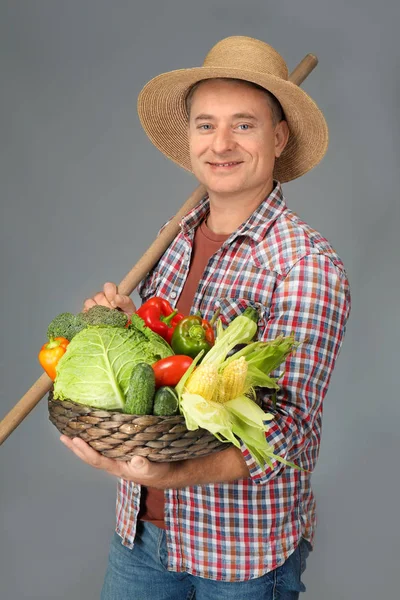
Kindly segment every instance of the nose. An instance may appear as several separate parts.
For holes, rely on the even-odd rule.
[[[212,143],[211,147],[215,154],[222,155],[233,150],[235,143],[231,129],[228,127],[220,127],[215,130],[212,139]]]

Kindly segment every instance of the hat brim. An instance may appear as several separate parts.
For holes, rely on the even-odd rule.
[[[290,132],[289,141],[282,155],[275,161],[274,178],[282,182],[287,182],[297,178],[309,171],[321,161],[327,150],[329,137],[327,123],[321,111],[313,100],[296,84],[272,75],[239,69],[212,67],[195,67],[195,68],[176,70],[159,75],[148,82],[139,94],[137,108],[140,121],[148,137],[157,148],[170,159],[185,169],[191,171],[187,126],[188,121],[185,103],[185,98],[190,87],[199,81],[212,78],[235,78],[256,83],[271,92],[279,101],[283,108]]]

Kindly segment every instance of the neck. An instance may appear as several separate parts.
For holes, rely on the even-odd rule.
[[[250,196],[247,191],[246,195],[236,194],[221,194],[209,192],[210,213],[207,219],[207,227],[214,233],[222,235],[228,235],[234,232],[241,224],[245,222],[258,207],[265,198],[272,192],[274,185],[272,180],[259,189],[254,191]]]

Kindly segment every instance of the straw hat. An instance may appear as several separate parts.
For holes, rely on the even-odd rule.
[[[298,86],[288,81],[288,70],[285,62],[278,52],[264,42],[246,36],[232,36],[219,41],[207,54],[202,67],[197,67],[172,71],[157,76],[144,86],[138,97],[138,112],[143,128],[154,145],[169,158],[191,172],[187,127],[188,118],[185,103],[185,98],[191,86],[201,80],[220,77],[240,79],[258,84],[273,94],[279,101],[284,111],[290,132],[289,141],[284,151],[275,163],[274,178],[282,182],[286,182],[301,176],[319,163],[326,152],[328,143],[328,129],[324,116],[313,100]]]

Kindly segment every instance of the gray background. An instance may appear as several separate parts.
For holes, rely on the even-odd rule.
[[[7,413],[42,372],[35,359],[50,319],[61,311],[79,311],[84,298],[93,294],[106,280],[119,281],[153,240],[160,225],[175,212],[196,185],[194,179],[165,158],[147,140],[136,115],[136,98],[142,86],[152,77],[166,70],[200,65],[209,48],[226,35],[249,35],[266,41],[282,53],[291,71],[307,52],[316,53],[321,63],[303,86],[324,111],[332,134],[327,158],[313,172],[283,187],[289,206],[330,240],[346,264],[352,287],[353,309],[345,342],[326,398],[321,456],[313,480],[318,506],[319,524],[315,547],[304,578],[310,600],[398,599],[399,406],[398,391],[399,203],[398,198],[399,10],[397,1],[327,0],[218,0],[154,2],[87,0],[2,0],[0,4],[1,126],[0,194],[1,202],[1,417]],[[82,464],[58,440],[58,431],[48,422],[46,402],[42,401],[1,447],[0,575],[2,600],[39,599],[96,600],[99,596],[114,520],[115,480]]]

